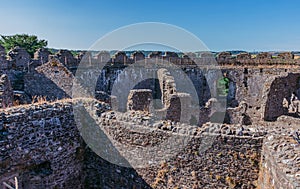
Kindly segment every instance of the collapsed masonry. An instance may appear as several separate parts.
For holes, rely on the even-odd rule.
[[[140,188],[169,188],[182,186],[204,188],[233,187],[240,188],[270,188],[274,187],[291,188],[299,188],[299,147],[294,133],[299,130],[299,108],[300,72],[298,62],[291,54],[281,54],[278,59],[273,59],[268,53],[262,53],[253,58],[250,54],[244,53],[234,58],[230,53],[221,53],[217,60],[222,64],[221,71],[226,76],[227,88],[219,90],[219,78],[215,78],[215,71],[219,69],[213,66],[197,68],[192,62],[215,59],[204,54],[200,58],[194,55],[179,57],[172,53],[163,54],[159,52],[151,53],[148,58],[139,52],[130,57],[121,51],[111,58],[108,52],[101,52],[95,57],[91,55],[74,57],[69,52],[61,51],[55,55],[48,56],[48,62],[43,62],[48,52],[41,50],[35,55],[35,63],[29,62],[26,55],[18,61],[0,57],[3,76],[2,98],[6,107],[10,106],[13,98],[12,90],[8,83],[10,79],[14,90],[18,83],[23,83],[24,96],[46,96],[51,100],[68,98],[72,96],[72,88],[74,77],[74,69],[80,60],[86,61],[95,71],[87,70],[87,79],[98,75],[94,98],[107,102],[114,111],[118,109],[120,99],[111,95],[115,84],[124,93],[122,86],[134,77],[140,77],[142,72],[134,72],[125,68],[130,64],[142,61],[146,64],[151,62],[156,63],[162,60],[172,61],[176,63],[193,83],[200,108],[195,108],[195,95],[187,90],[181,90],[179,81],[185,79],[178,74],[175,76],[166,69],[160,68],[150,71],[156,74],[157,80],[146,80],[152,83],[141,82],[125,95],[128,112],[111,111],[108,105],[88,100],[80,100],[90,105],[92,110],[96,109],[96,118],[101,127],[91,138],[107,137],[115,139],[102,149],[109,149],[114,145],[114,151],[119,158],[132,165],[129,157],[139,156],[147,158],[147,153],[136,153],[138,148],[158,145],[173,135],[177,141],[183,136],[187,137],[189,142],[184,145],[188,148],[174,152],[170,146],[161,149],[160,154],[169,155],[166,161],[150,163],[143,169],[117,166],[99,157],[85,145],[76,127],[73,108],[78,106],[70,101],[30,106],[23,108],[2,109],[0,129],[1,169],[0,178],[1,184],[17,175],[22,188],[76,188],[80,187],[101,188],[121,188],[125,186]],[[105,67],[99,72],[96,65],[103,61],[108,62],[114,66]],[[11,54],[12,58],[25,53],[17,47]],[[154,106],[157,97],[163,105],[159,108]],[[225,98],[226,110],[220,110],[222,102]],[[130,148],[118,148],[120,143]],[[222,97],[213,99],[221,91]],[[152,128],[151,132],[140,132]],[[233,69],[230,65],[240,65]],[[94,123],[90,119],[84,123]],[[16,78],[21,72],[24,76]],[[207,147],[203,144],[212,144]],[[221,117],[225,120],[215,119]]]
[[[0,179],[1,184],[17,176],[20,188],[121,188],[125,186],[131,188],[171,188],[185,186],[189,188],[217,188],[221,187],[230,188],[268,188],[279,187],[296,189],[299,185],[299,157],[300,147],[292,138],[294,132],[299,130],[297,119],[293,120],[283,116],[277,122],[263,125],[248,126],[207,123],[202,127],[190,126],[176,122],[158,120],[149,113],[142,111],[130,111],[126,113],[112,111],[108,104],[91,99],[74,99],[50,103],[29,105],[21,108],[16,107],[1,111],[0,137],[1,163]],[[281,126],[288,121],[290,126]],[[167,140],[174,143],[163,143]],[[84,143],[88,141],[88,146]],[[119,165],[128,165],[124,167]]]
[[[177,122],[190,123],[191,115],[191,97],[188,93],[177,92],[175,81],[173,77],[167,69],[159,69],[157,72],[159,83],[160,89],[162,92],[161,100],[164,108],[160,109],[154,110],[152,103],[152,91],[148,89],[139,89],[131,90],[128,99],[128,110],[141,111],[145,111],[153,113],[160,119],[164,119],[173,121]]]
[[[287,53],[279,54],[277,59],[265,60],[271,57],[266,53],[258,54],[255,59],[246,53],[241,53],[235,58],[229,53],[220,53],[217,59],[219,62],[226,61],[221,69],[226,74],[229,79],[229,89],[227,98],[228,108],[226,112],[226,123],[240,123],[251,124],[260,120],[272,120],[281,115],[288,114],[296,116],[298,110],[297,99],[299,99],[299,84],[297,84],[297,75],[295,75],[289,90],[294,90],[294,92],[287,91],[285,101],[287,101],[287,107],[290,111],[283,110],[281,99],[266,94],[272,93],[269,89],[275,91],[287,88],[282,84],[277,84],[279,79],[275,79],[275,77],[285,77],[284,74],[289,73],[297,73],[300,67],[296,66],[297,60],[291,54]],[[128,61],[128,66],[134,60],[139,61],[146,57],[140,52],[134,53],[132,57],[125,57],[126,53],[118,52],[115,57],[109,58],[109,53],[104,51],[99,53],[95,57],[88,53],[85,53],[89,56],[79,56],[77,60],[69,51],[63,50],[59,51],[56,55],[49,55],[48,51],[44,49],[40,49],[36,54],[33,62],[28,59],[28,53],[20,48],[16,48],[10,52],[10,59],[1,62],[1,65],[8,69],[2,69],[2,74],[7,74],[13,88],[15,96],[21,94],[23,99],[33,99],[34,96],[47,96],[48,100],[60,99],[71,97],[72,81],[74,77],[74,72],[73,68],[77,66],[79,60],[85,61],[92,66],[103,61],[113,62],[117,63],[119,61],[113,59],[117,56],[120,62],[123,57]],[[184,64],[182,60],[182,68],[194,85],[202,108],[193,112],[201,111],[200,115],[192,116],[196,118],[202,116],[200,120],[204,120],[200,125],[211,119],[204,119],[213,116],[217,110],[211,110],[208,106],[221,102],[214,102],[212,93],[217,93],[209,88],[212,82],[207,83],[207,78],[215,76],[211,73],[219,68],[211,68],[207,72],[201,68],[200,69],[189,63]],[[119,82],[122,86],[122,80],[118,79],[119,75],[122,71],[129,81],[131,76],[136,77],[135,73],[124,70],[124,65],[118,65],[110,67],[104,67],[98,80],[95,91],[102,91],[110,94],[112,89]],[[164,53],[155,52],[148,55],[155,61],[160,61],[161,57],[175,58],[181,58],[173,53]],[[265,63],[273,65],[272,61],[281,61],[285,64],[276,68],[268,67]],[[160,88],[161,92],[163,87],[153,84],[154,88],[145,87],[155,93],[155,88]],[[243,67],[230,68],[227,64],[243,64]],[[257,67],[256,59],[260,61],[265,67]],[[196,61],[197,57],[191,54],[189,59]],[[48,54],[48,60],[53,63],[44,63]],[[192,103],[193,105],[195,97],[191,94]],[[173,96],[171,100],[175,102],[177,97]],[[21,71],[29,66],[30,70],[25,71]],[[180,78],[175,78],[174,82],[177,83]],[[189,91],[180,91],[180,93],[189,93]],[[27,100],[20,103],[31,103]],[[98,77],[91,72],[92,77]],[[238,111],[246,108],[245,112]],[[207,55],[200,55],[207,59]],[[137,89],[144,89],[140,85]],[[272,107],[274,103],[277,103],[276,107]],[[266,83],[258,86],[257,83]],[[293,94],[293,103],[290,103]],[[165,107],[171,106],[165,103]],[[162,94],[165,99],[167,95]],[[232,61],[237,61],[236,63],[232,63]],[[272,114],[273,118],[269,117]]]

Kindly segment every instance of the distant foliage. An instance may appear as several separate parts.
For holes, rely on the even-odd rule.
[[[73,56],[77,56],[78,55],[80,51],[75,50],[71,50],[71,52]]]
[[[23,34],[17,34],[15,35],[9,36],[5,36],[1,35],[0,44],[5,47],[6,51],[8,51],[12,49],[13,48],[18,46],[24,48],[33,58],[33,56],[37,49],[41,48],[46,47],[48,42],[45,40],[39,40],[37,36],[33,35]]]

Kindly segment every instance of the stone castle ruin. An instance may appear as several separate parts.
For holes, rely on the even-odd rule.
[[[300,61],[289,52],[281,53],[275,58],[270,53],[261,53],[254,55],[244,52],[235,56],[228,52],[221,52],[215,58],[212,54],[205,52],[199,55],[188,53],[182,56],[174,52],[152,52],[147,56],[140,50],[129,55],[121,50],[112,56],[106,50],[98,53],[82,52],[75,57],[69,50],[61,50],[52,55],[46,48],[38,50],[32,59],[24,49],[18,47],[6,53],[0,45],[0,64],[1,68],[0,87],[1,110],[0,129],[0,188],[36,189],[41,188],[259,188],[264,189],[279,188],[298,189],[300,185],[300,128],[299,124],[300,108]],[[80,79],[89,85],[96,79],[94,92],[80,85]],[[74,97],[73,85],[79,85],[78,93],[85,92],[92,95]],[[137,64],[142,65],[149,69],[128,69]],[[77,69],[84,70],[82,78],[76,78]],[[194,91],[186,86],[185,80],[189,81]],[[179,69],[167,69],[173,64]],[[107,151],[114,155],[107,158]],[[87,62],[83,66],[79,62]],[[145,75],[152,76],[145,79]]]

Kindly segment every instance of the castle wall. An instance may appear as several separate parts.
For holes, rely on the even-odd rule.
[[[271,183],[271,186],[292,186],[299,183],[297,173],[297,156],[295,160],[293,155],[297,155],[299,149],[288,147],[297,144],[290,138],[269,138],[263,144],[263,138],[266,133],[254,128],[242,128],[236,125],[206,124],[201,128],[167,121],[153,121],[150,115],[137,112],[133,114],[108,111],[110,107],[90,99],[75,99],[73,100],[56,102],[49,104],[39,104],[1,110],[0,133],[0,148],[1,152],[0,161],[0,179],[1,183],[15,176],[19,178],[20,188],[79,188],[83,187],[96,188],[114,187],[147,188],[167,188],[182,187],[215,188],[222,187],[253,188],[264,183],[268,184],[268,177],[272,180],[281,179],[281,183]],[[80,136],[87,136],[92,140],[98,141],[97,146],[103,152],[109,151],[115,154],[108,159],[104,159],[93,152],[87,146]],[[90,113],[80,111],[81,104],[85,104],[93,112],[101,116],[95,120],[89,118]],[[152,147],[158,146],[170,139],[169,143],[160,147],[159,152],[151,153]],[[133,166],[125,167],[114,164],[112,158]],[[263,177],[258,182],[261,157],[262,155]],[[143,167],[135,167],[135,157],[144,162]],[[75,113],[83,119],[80,124],[74,120]],[[284,168],[288,168],[291,172],[281,172]],[[141,149],[147,149],[142,153],[136,153]],[[146,161],[149,156],[154,159],[151,161]],[[293,124],[297,127],[297,119]],[[85,132],[80,129],[89,128]],[[294,178],[288,175],[294,173]],[[283,152],[287,156],[280,156]],[[155,158],[163,157],[159,161]],[[93,127],[97,130],[89,130]],[[278,163],[279,159],[283,164]],[[80,135],[78,129],[82,131]]]
[[[85,151],[83,142],[80,138],[77,128],[74,121],[72,110],[72,104],[68,102],[29,106],[27,107],[10,109],[6,112],[2,110],[1,119],[2,128],[1,133],[1,173],[0,180],[4,181],[11,176],[17,175],[21,188],[79,188],[84,184],[91,187],[108,186],[114,187],[119,186],[131,186],[149,188],[151,184],[155,184],[155,175],[158,175],[160,170],[159,166],[148,169],[135,170],[131,168],[120,167],[112,164],[100,158],[95,154],[89,151]],[[181,153],[177,156],[181,159],[176,166],[177,171],[173,175],[174,183],[166,184],[168,180],[163,180],[161,187],[181,185],[189,185],[195,183],[201,186],[200,182],[210,183],[207,187],[226,185],[226,178],[230,176],[230,182],[236,182],[238,176],[244,178],[238,182],[245,184],[249,183],[247,178],[255,179],[257,176],[249,176],[249,174],[255,175],[255,167],[250,167],[251,161],[235,159],[235,153],[249,155],[259,153],[260,145],[260,140],[237,139],[224,137],[218,137],[214,141],[213,147],[203,154],[198,151],[202,140],[207,140],[203,137],[193,139]],[[248,170],[236,175],[226,175],[226,165],[239,165]],[[207,173],[205,161],[210,166],[214,166],[210,170],[218,171],[219,176],[216,175],[207,180],[210,177],[203,176]],[[212,165],[210,162],[210,157],[219,157],[221,168],[218,164]],[[133,138],[129,145],[139,144],[142,138]],[[119,130],[123,135],[114,135],[119,137],[126,136],[131,133],[123,130]],[[169,160],[168,166],[175,166],[177,158]],[[191,173],[194,169],[198,174],[195,179]],[[162,135],[170,135],[160,130],[156,131]],[[231,148],[232,156],[225,153]],[[150,137],[143,137],[143,140],[148,140]],[[237,171],[243,169],[236,167]],[[170,169],[167,174],[172,174]],[[235,163],[231,161],[242,161]],[[187,164],[183,162],[191,162]],[[195,165],[200,166],[196,168]]]
[[[257,183],[262,144],[262,135],[257,133],[255,138],[251,136],[255,133],[246,130],[242,131],[237,127],[223,126],[216,124],[208,124],[202,129],[196,127],[171,123],[167,121],[151,124],[151,118],[146,118],[147,116],[137,112],[133,115],[128,113],[121,115],[109,112],[101,116],[101,126],[114,140],[117,147],[124,156],[129,158],[130,162],[133,166],[137,166],[136,170],[152,188],[179,188],[183,187],[192,188],[221,188],[219,187],[255,188]],[[168,144],[163,145],[165,140],[169,140]],[[135,131],[131,130],[135,127]],[[158,146],[158,149],[154,148]],[[136,118],[141,117],[141,119]]]
[[[297,90],[297,75],[300,71],[299,69],[291,68],[235,68],[231,69],[223,69],[228,72],[228,76],[236,83],[236,95],[235,97],[238,103],[244,101],[248,106],[246,113],[251,118],[250,122],[254,123],[259,121],[270,116],[278,116],[282,115],[282,101],[281,96],[296,90]],[[274,80],[278,77],[284,77],[289,73],[293,75],[293,79],[286,80],[286,86],[281,81],[281,84],[275,84],[278,82]],[[276,91],[283,91],[279,93],[273,93]],[[273,107],[270,110],[269,106]],[[276,103],[278,106],[274,107]]]
[[[152,95],[152,91],[148,89],[140,89],[136,90],[130,90],[130,92],[128,98],[127,106],[127,110],[142,111],[150,112],[151,111]]]
[[[283,136],[279,132],[277,136],[271,135],[265,139],[263,147],[261,164],[261,168],[259,176],[258,188],[263,189],[283,188],[290,189],[296,189],[300,187],[300,173],[298,169],[300,165],[298,159],[299,161],[300,148],[296,141],[292,137],[288,136]]]
[[[275,114],[270,112],[269,105],[265,107],[265,104],[273,104],[272,99],[278,103],[278,107],[272,109],[277,112],[278,116],[283,113],[279,106],[281,102],[275,98],[268,98],[269,89],[276,76],[280,76],[289,73],[300,73],[299,68],[270,68],[248,67],[221,67],[222,71],[227,73],[227,76],[230,80],[229,94],[227,98],[227,103],[229,107],[237,107],[240,102],[244,101],[248,106],[246,114],[249,116],[249,122],[254,123],[266,118],[270,115],[275,116]],[[103,91],[109,94],[116,96],[119,102],[118,107],[120,111],[126,111],[127,98],[131,89],[151,89],[154,98],[159,98],[161,90],[154,78],[159,77],[156,73],[156,69],[144,69],[137,67],[133,68],[116,66],[117,67],[106,67],[102,70],[94,69],[86,72],[83,76],[85,85],[92,90],[91,93],[94,93],[93,88],[97,91]],[[61,99],[71,96],[72,85],[74,76],[64,66],[58,66],[58,68],[46,64],[37,68],[37,71],[26,74],[24,91],[30,96],[47,96],[51,99]],[[218,69],[214,68],[208,69],[205,68],[201,69],[186,66],[179,70],[170,70],[170,75],[174,77],[174,82],[178,91],[191,94],[191,105],[199,105],[203,107],[206,102],[212,97],[217,96],[216,85],[216,80],[220,77],[217,73]],[[96,86],[93,86],[91,81],[97,79]],[[278,85],[276,90],[285,88],[284,86]],[[164,101],[165,96],[163,91],[162,96],[162,101]],[[15,82],[12,80],[13,88]]]
[[[147,182],[152,183],[153,188],[173,188],[185,186],[188,188],[219,188],[223,187],[234,188],[255,188],[256,181],[258,177],[258,172],[261,144],[262,141],[248,138],[238,138],[227,136],[218,136],[216,137],[203,135],[203,136],[192,139],[185,148],[185,149],[178,154],[173,158],[169,160],[157,167],[147,167],[147,169],[138,171],[143,175]],[[202,145],[211,140],[213,141],[212,147],[203,152],[200,151]]]
[[[83,182],[82,171],[82,158],[79,152],[82,150],[80,137],[74,122],[72,111],[72,107],[70,102],[58,103],[50,105],[37,105],[21,108],[9,109],[6,111],[1,110],[0,147],[1,151],[0,162],[0,175],[1,184],[15,174],[18,178],[20,188],[29,188],[33,189],[46,188],[77,188],[81,186]]]
[[[262,116],[265,111],[265,107],[268,90],[276,76],[284,75],[286,73],[299,73],[299,70],[286,68],[239,68],[225,69],[225,68],[221,70],[228,73],[227,75],[231,82],[229,90],[230,97],[227,98],[228,104],[234,104],[233,107],[237,106],[240,102],[244,101],[248,106],[246,114],[249,116],[249,122],[253,123],[257,122],[268,116]],[[127,98],[131,89],[150,89],[154,93],[159,94],[157,83],[153,80],[149,80],[149,78],[155,78],[155,70],[151,69],[126,69],[118,67],[114,67],[110,68],[106,68],[101,71],[89,71],[82,77],[86,80],[85,85],[91,85],[90,81],[94,80],[98,78],[95,91],[104,91],[117,97],[119,104],[119,110],[125,111],[126,109]],[[171,70],[172,75],[179,91],[191,94],[191,101],[193,105],[198,103],[202,107],[207,100],[217,93],[213,90],[208,90],[216,88],[216,82],[218,74],[213,70],[206,71],[194,68],[192,69],[186,69],[181,73],[175,70]],[[49,77],[49,81],[54,81],[55,84],[59,86],[53,96],[57,96],[58,99],[62,98],[70,94],[71,88],[70,83],[72,83],[71,79],[72,77],[55,74],[55,77]],[[26,90],[36,90],[36,92],[28,92],[29,94],[44,95],[50,94],[56,90],[39,89],[40,87],[49,85],[38,84],[41,79],[31,79],[33,85],[27,84]],[[162,96],[162,102],[166,96],[163,91]],[[59,95],[62,88],[65,94]],[[158,75],[160,82],[164,80]],[[270,98],[268,102],[272,99],[276,100],[276,98]],[[277,85],[282,89],[285,87]],[[277,111],[277,108],[272,108],[276,111]],[[272,115],[274,113],[266,113]],[[192,83],[195,85],[191,87]],[[147,82],[143,82],[147,79]],[[93,88],[92,86],[87,88]],[[153,96],[158,96],[154,94]],[[281,115],[282,113],[277,114]]]
[[[5,108],[9,107],[13,105],[13,93],[11,85],[7,75],[5,74],[4,74],[0,76],[0,106],[1,108]]]
[[[71,72],[59,62],[56,60],[51,60],[51,61],[38,67],[33,72],[25,74],[24,83],[25,87],[24,91],[31,97],[38,96],[45,97],[49,100],[53,100],[60,99],[69,98],[72,96],[72,92],[73,76]]]
[[[254,123],[263,119],[268,120],[273,120],[280,115],[285,114],[286,110],[281,105],[281,97],[271,97],[275,90],[290,90],[282,84],[276,84],[277,81],[276,76],[280,77],[287,73],[300,73],[299,67],[295,67],[300,60],[295,60],[291,53],[283,53],[277,58],[273,58],[267,53],[261,53],[253,58],[246,53],[238,55],[236,58],[227,53],[221,53],[217,61],[223,65],[219,67],[210,67],[203,63],[201,68],[195,68],[194,62],[184,63],[180,60],[175,62],[181,69],[172,69],[168,70],[173,77],[178,91],[191,94],[191,104],[203,107],[208,100],[217,95],[216,88],[217,84],[216,80],[221,76],[217,74],[220,68],[224,74],[225,71],[230,81],[227,103],[228,107],[236,108],[243,100],[248,106],[246,114],[249,116],[249,123]],[[157,77],[156,71],[160,68],[148,68],[147,66],[150,62],[145,61],[145,69],[138,66],[134,67],[120,63],[113,63],[102,70],[97,69],[99,60],[94,57],[90,56],[91,70],[86,72],[83,77],[87,86],[91,89],[91,95],[98,91],[102,91],[116,96],[119,102],[118,107],[120,111],[126,111],[127,98],[131,89],[151,89],[154,98],[160,99],[161,92],[155,79],[148,79]],[[74,76],[67,68],[73,68],[77,66],[78,61],[69,51],[63,50],[55,55],[60,59],[60,63],[66,60],[71,64],[62,65],[58,62],[57,64],[62,66],[53,66],[45,64],[34,69],[27,70],[26,72],[11,70],[2,70],[3,73],[7,72],[12,85],[13,90],[24,91],[26,96],[33,98],[35,96],[46,96],[51,100],[71,97],[72,84]],[[11,52],[10,66],[16,60],[16,56],[21,58],[24,50],[18,48]],[[24,55],[23,63],[19,64],[26,65],[31,61],[32,64],[41,65],[41,59],[31,60],[27,60],[29,55]],[[206,58],[192,57],[195,62],[210,61]],[[50,62],[54,62],[55,56],[50,56]],[[96,78],[97,80],[96,87],[91,85]],[[162,61],[163,56],[160,55],[157,60],[158,62]],[[43,55],[45,59],[49,52]],[[16,70],[24,67],[18,66]],[[41,50],[35,54],[41,54]],[[178,57],[171,57],[173,58],[182,59]],[[162,102],[165,95],[163,94]],[[272,80],[276,80],[274,84]],[[298,82],[293,80],[293,83]]]
[[[74,116],[73,107],[82,103],[89,107],[94,107],[97,103],[92,100],[82,99],[78,101],[67,100],[48,104],[38,104],[1,110],[0,129],[0,185],[2,188],[3,182],[10,183],[8,181],[17,177],[20,189],[60,188],[89,188],[122,187],[126,186],[131,187],[146,188],[147,185],[134,169],[118,166],[103,159],[89,149],[81,137],[76,124]],[[102,106],[98,111],[106,111],[106,106]],[[82,112],[83,117],[88,117],[88,115]],[[90,125],[93,122],[89,121]]]
[[[265,88],[264,95],[265,95],[262,101],[262,117],[264,120],[273,121],[278,117],[282,115],[286,115],[290,112],[288,106],[292,104],[292,98],[298,98],[298,94],[300,87],[299,83],[300,79],[300,73],[284,73],[280,75],[275,77],[274,77],[265,84],[270,86],[267,87],[269,88]],[[284,105],[284,99],[287,103],[287,105]]]
[[[118,68],[111,67],[113,68],[107,68],[103,70],[99,73],[95,75],[96,74],[90,74],[98,79],[95,91],[104,91],[112,95],[117,97],[118,101],[118,107],[119,111],[126,111],[127,107],[127,101],[130,90],[135,89],[148,89],[152,91],[152,95],[153,99],[161,91],[156,90],[160,88],[157,86],[156,75],[156,69],[146,69],[142,67],[136,67]],[[96,76],[100,76],[99,78]]]

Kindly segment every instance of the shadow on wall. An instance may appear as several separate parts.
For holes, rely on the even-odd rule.
[[[285,77],[279,77],[275,78],[270,87],[269,91],[267,95],[267,99],[265,103],[265,109],[263,114],[264,118],[264,120],[269,121],[275,121],[279,116],[284,115],[289,115],[295,117],[299,117],[299,109],[300,83],[300,75],[299,73],[293,74],[295,73],[290,73]]]
[[[40,159],[41,163],[37,163],[35,162],[29,165],[27,164],[18,177],[20,186],[24,189],[57,188],[71,189],[76,188],[124,188],[126,185],[126,188],[151,188],[137,172],[119,152],[114,146],[114,145],[86,110],[82,107],[78,107],[73,110],[77,119],[80,119],[80,123],[76,123],[81,135],[85,140],[84,142],[81,138],[73,137],[65,141],[58,141],[64,144],[68,143],[73,144],[78,141],[81,145],[73,152],[66,148],[60,152],[63,153],[55,157],[58,159],[51,159],[44,161]],[[69,124],[72,125],[73,120],[71,120],[64,125],[65,126]],[[47,146],[52,149],[57,149],[51,145]],[[69,153],[72,154],[68,156],[64,153]],[[57,137],[60,138],[69,138],[67,137]],[[89,147],[92,146],[94,151]],[[77,131],[76,128],[72,128]],[[125,165],[124,167],[119,165]],[[89,144],[88,146],[85,142]]]
[[[114,146],[110,140],[95,121],[84,108],[75,108],[74,113],[80,118],[82,126],[80,130],[81,135],[85,140],[83,145],[85,150],[84,151],[83,170],[85,177],[84,188],[124,188],[125,185],[128,188],[151,188],[137,172],[132,168],[128,162],[119,152]],[[93,151],[84,143],[89,142],[89,146],[93,145]]]
[[[86,177],[84,183],[84,188],[124,188],[126,185],[126,188],[140,188],[151,189],[150,185],[146,183],[146,181],[138,174],[134,168],[123,167],[109,162],[103,159],[96,154],[88,147],[85,152],[84,166],[84,170]]]
[[[96,84],[96,91],[103,91],[109,94],[111,94],[112,89],[115,82],[118,78],[118,75],[126,68],[121,66],[117,67],[114,67],[107,65],[102,69],[101,73],[98,78]]]
[[[70,97],[64,90],[51,80],[44,75],[34,71],[35,72],[25,75],[24,82],[25,88],[24,86],[25,93],[29,95],[32,99],[34,96],[38,96],[47,97],[47,100],[54,100],[59,99],[70,98]]]
[[[152,91],[153,105],[155,109],[159,109],[163,108],[162,102],[161,101],[161,97],[162,95],[159,83],[159,80],[154,78],[151,78],[144,80],[140,82],[132,88],[135,89],[150,89]]]

